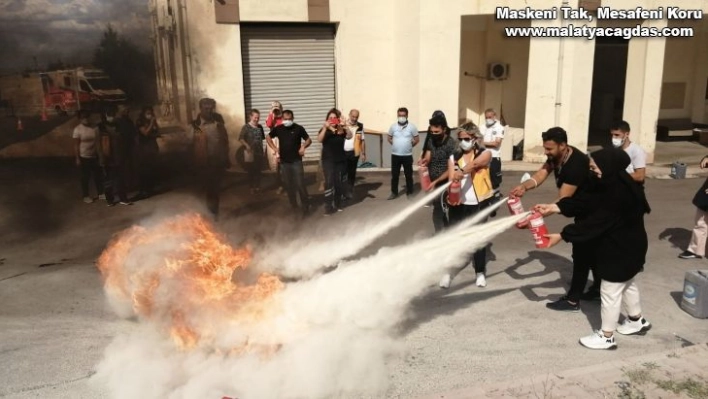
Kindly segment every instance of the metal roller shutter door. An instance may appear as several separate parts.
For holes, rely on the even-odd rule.
[[[314,142],[305,155],[305,160],[319,160],[321,145],[316,138],[316,133],[323,124],[327,111],[335,105],[335,80],[334,27],[330,25],[314,25],[306,24],[290,25],[268,24],[241,24],[241,35],[245,104],[247,109],[256,108],[261,111],[264,119],[273,100],[279,100],[285,109],[291,109],[294,113],[296,122],[305,128]]]

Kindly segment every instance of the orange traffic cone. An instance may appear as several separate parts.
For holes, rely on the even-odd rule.
[[[41,117],[41,121],[47,121],[48,119],[46,111],[45,107],[44,109],[43,107]]]
[[[20,118],[18,118],[17,123],[17,131],[23,131],[24,129],[22,122]]]

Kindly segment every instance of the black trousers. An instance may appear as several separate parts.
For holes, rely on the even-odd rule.
[[[589,271],[593,271],[594,285],[599,291],[600,279],[596,277],[594,269],[596,264],[595,252],[597,247],[593,241],[585,243],[573,244],[572,249],[573,271],[570,288],[567,295],[569,300],[573,302],[578,302],[584,291],[588,281]]]
[[[325,208],[328,210],[337,209],[341,207],[341,201],[344,191],[343,178],[346,172],[347,162],[346,160],[341,160],[337,161],[329,159],[324,159],[322,163],[325,181],[325,190],[324,194]]]
[[[359,156],[356,156],[354,151],[347,151],[346,154],[347,158],[346,163],[346,172],[343,176],[343,182],[345,193],[348,198],[353,198],[353,189],[355,184],[356,178],[357,169],[359,161]]]
[[[294,208],[298,208],[298,205],[296,195],[299,195],[303,211],[307,211],[309,207],[309,197],[305,183],[303,166],[302,161],[296,161],[291,163],[281,163],[280,167],[282,178],[282,182],[287,192],[290,204]]]
[[[225,172],[225,168],[209,165],[200,170],[197,176],[203,192],[206,197],[206,205],[208,210],[214,217],[218,217],[219,211],[220,199],[221,185]]]
[[[116,202],[116,198],[123,202],[128,202],[126,185],[127,187],[127,165],[113,165],[105,167],[105,183],[104,183],[106,198],[109,203],[113,203]]]
[[[262,149],[258,149],[254,149],[254,154],[253,161],[249,163],[245,163],[245,167],[247,172],[249,188],[254,189],[259,189],[261,185],[261,181],[264,158]]]
[[[451,227],[474,215],[488,206],[488,201],[486,201],[481,204],[475,205],[467,205],[449,206],[449,213],[450,225]],[[486,273],[486,266],[487,260],[486,258],[487,250],[485,245],[484,247],[477,250],[472,254],[470,258],[462,267],[463,269],[472,260],[474,267],[476,273]],[[480,223],[485,223],[487,219],[480,221]]]
[[[447,228],[450,224],[449,216],[445,214],[444,203],[443,203],[446,199],[447,196],[445,192],[442,192],[438,197],[433,200],[433,210],[432,217],[435,233],[437,233]],[[435,187],[437,188],[447,183],[447,179],[445,181],[438,183]]]
[[[80,157],[80,183],[83,197],[89,197],[89,182],[93,176],[93,178],[96,190],[98,195],[104,194],[103,177],[103,171],[99,164],[98,158],[88,158]]]
[[[138,148],[138,161],[139,191],[143,194],[152,194],[154,191],[157,179],[157,158],[159,154],[159,148],[156,143],[149,142],[140,144]]]
[[[499,188],[502,182],[501,158],[496,157],[491,160],[489,167],[492,186],[495,191]]]
[[[399,183],[400,169],[403,167],[406,183],[406,193],[409,195],[413,194],[413,156],[405,156],[391,155],[392,172],[391,181],[391,193],[398,196],[399,186],[398,188]]]

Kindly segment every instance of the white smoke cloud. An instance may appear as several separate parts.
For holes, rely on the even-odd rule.
[[[435,189],[401,211],[390,217],[390,209],[383,210],[380,215],[370,214],[370,219],[360,223],[343,225],[339,224],[325,224],[303,234],[312,237],[344,237],[346,244],[333,245],[332,239],[321,239],[312,240],[305,245],[300,240],[288,240],[284,237],[278,237],[270,242],[260,253],[260,257],[255,262],[262,271],[274,272],[281,275],[292,278],[308,278],[317,273],[321,272],[323,268],[335,265],[337,261],[356,254],[382,236],[405,221],[410,216],[424,205],[437,198],[449,185],[449,183]]]
[[[400,247],[386,248],[367,258],[344,262],[335,270],[308,280],[289,284],[273,298],[268,315],[253,325],[241,325],[217,319],[218,315],[204,308],[205,317],[195,317],[191,320],[219,326],[221,340],[215,345],[184,352],[177,350],[169,339],[157,332],[157,325],[141,322],[131,334],[119,337],[108,347],[92,381],[108,388],[112,397],[173,398],[213,397],[282,398],[298,397],[319,398],[338,396],[343,394],[378,395],[385,393],[388,381],[387,359],[401,354],[402,347],[395,328],[407,318],[407,310],[411,300],[420,295],[447,270],[465,263],[473,251],[516,223],[523,215],[509,217],[473,227],[469,223],[433,237]],[[245,336],[257,343],[269,344],[277,342],[283,345],[269,357],[255,353],[238,356],[219,355],[215,348],[235,346],[243,342]],[[318,254],[306,251],[297,254],[307,263],[319,264]],[[161,301],[178,301],[180,291],[163,290]],[[158,252],[171,248],[172,244],[160,245]],[[304,244],[307,238],[294,239]],[[460,234],[470,235],[461,240]]]

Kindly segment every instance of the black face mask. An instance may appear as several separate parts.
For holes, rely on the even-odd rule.
[[[602,188],[603,186],[601,178],[594,172],[593,171],[589,171],[587,184],[589,189],[594,190],[598,190]]]
[[[442,144],[442,143],[444,139],[444,134],[435,134],[437,135],[432,135],[432,139],[434,143],[434,144],[438,145]]]

